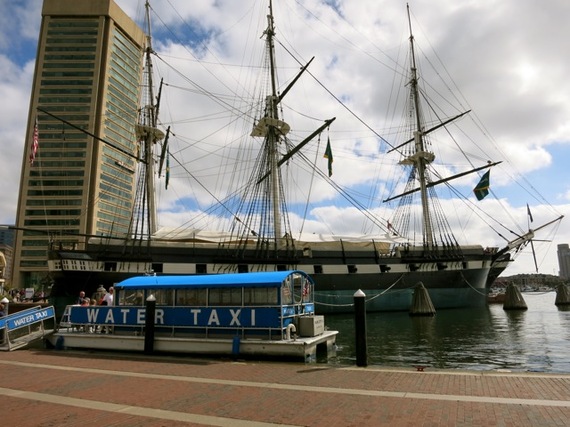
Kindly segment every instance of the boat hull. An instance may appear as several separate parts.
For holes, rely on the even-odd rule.
[[[478,246],[464,247],[460,253],[434,255],[416,251],[388,253],[381,253],[373,243],[365,246],[352,247],[346,243],[340,248],[311,246],[305,245],[302,250],[276,252],[272,257],[262,256],[253,252],[244,252],[239,258],[215,246],[188,244],[150,246],[148,253],[126,257],[120,247],[93,245],[84,252],[51,252],[49,261],[50,273],[55,282],[50,297],[50,302],[58,307],[58,313],[75,299],[82,289],[90,296],[101,285],[108,287],[127,278],[152,272],[157,275],[168,274],[207,274],[297,269],[307,272],[315,281],[315,301],[318,313],[349,313],[353,311],[353,294],[360,289],[367,297],[367,311],[404,311],[410,309],[415,286],[421,282],[427,290],[435,309],[458,308],[485,305],[488,279],[493,264],[492,255]]]
[[[315,292],[315,301],[318,312],[323,314],[334,313],[345,313],[353,311],[354,294],[360,289],[366,296],[366,310],[371,312],[388,311],[406,311],[411,308],[416,285],[422,282],[435,308],[440,309],[475,307],[485,305],[487,291],[485,287],[486,279],[489,270],[485,268],[462,271],[441,272],[409,273],[398,276],[394,274],[350,276],[346,278],[334,277],[323,277],[320,282],[318,276],[313,277],[318,285],[328,281],[337,282],[326,286],[317,286]]]
[[[322,353],[330,357],[334,352],[337,331],[326,331],[317,337],[299,338],[288,340],[241,340],[237,353],[235,339],[217,339],[185,338],[161,336],[155,337],[153,344],[153,353],[170,353],[200,355],[219,355],[258,358],[280,358],[307,362],[315,361],[318,353]],[[143,352],[145,348],[145,337],[121,335],[78,332],[71,330],[61,329],[46,338],[51,346],[60,349],[87,349],[132,352]]]

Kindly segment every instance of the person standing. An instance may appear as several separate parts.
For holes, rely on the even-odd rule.
[[[97,304],[97,305],[101,305],[103,298],[107,291],[106,290],[102,284],[100,284],[95,293],[93,296],[92,300],[95,300]]]
[[[103,298],[103,301],[109,306],[113,305],[114,293],[114,288],[111,286],[108,291]]]
[[[113,306],[114,288],[111,286],[108,291],[103,298],[102,305]],[[101,329],[101,333],[105,333],[109,334],[113,332],[113,327],[111,326],[106,326]]]
[[[77,305],[81,305],[82,304],[85,297],[85,293],[84,291],[80,291],[79,296],[76,302]]]

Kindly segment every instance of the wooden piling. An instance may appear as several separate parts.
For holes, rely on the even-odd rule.
[[[418,282],[415,288],[413,296],[412,304],[410,308],[409,315],[412,316],[434,316],[436,312],[430,297],[429,293],[422,282]]]
[[[354,303],[355,323],[355,333],[356,355],[356,362],[358,367],[365,367],[368,365],[367,344],[366,319],[366,301],[364,292],[359,289],[353,296]]]
[[[570,305],[570,292],[568,286],[564,284],[559,284],[556,291],[557,295],[555,301],[555,305],[558,306]]]
[[[152,354],[154,350],[155,323],[156,299],[154,295],[150,295],[146,300],[145,325],[144,353],[148,354]]]
[[[503,307],[504,310],[527,310],[528,308],[524,299],[518,287],[512,283],[507,286],[505,297],[505,301]]]

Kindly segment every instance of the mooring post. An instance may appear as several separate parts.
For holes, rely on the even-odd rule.
[[[418,282],[415,288],[413,296],[412,303],[409,313],[410,316],[434,316],[436,312],[432,302],[428,291],[422,282]]]
[[[154,347],[155,320],[156,300],[155,295],[150,295],[146,300],[145,325],[144,353],[148,354],[153,353]]]
[[[570,293],[568,287],[564,284],[559,284],[556,291],[557,295],[555,301],[555,305],[557,306],[561,306],[570,305]]]
[[[527,310],[528,308],[524,299],[521,292],[517,286],[512,283],[510,283],[507,287],[506,291],[505,300],[503,307],[504,310]]]
[[[363,291],[359,289],[354,295],[355,328],[356,348],[356,362],[357,366],[366,367],[367,365],[367,345],[366,322],[366,313],[365,298],[366,296]]]

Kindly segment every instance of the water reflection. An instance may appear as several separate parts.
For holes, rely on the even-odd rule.
[[[435,317],[411,317],[406,313],[376,313],[367,315],[367,325],[369,365],[402,366],[428,365],[436,368],[485,370],[498,369],[543,371],[552,372],[570,372],[570,362],[565,360],[570,348],[570,310],[557,308],[554,304],[555,293],[543,294],[523,294],[528,307],[526,311],[505,311],[500,304],[480,308],[449,310],[440,310]],[[356,359],[354,347],[354,320],[352,315],[328,315],[326,321],[329,328],[341,331],[336,341],[339,347],[336,357],[328,363],[354,364]]]

